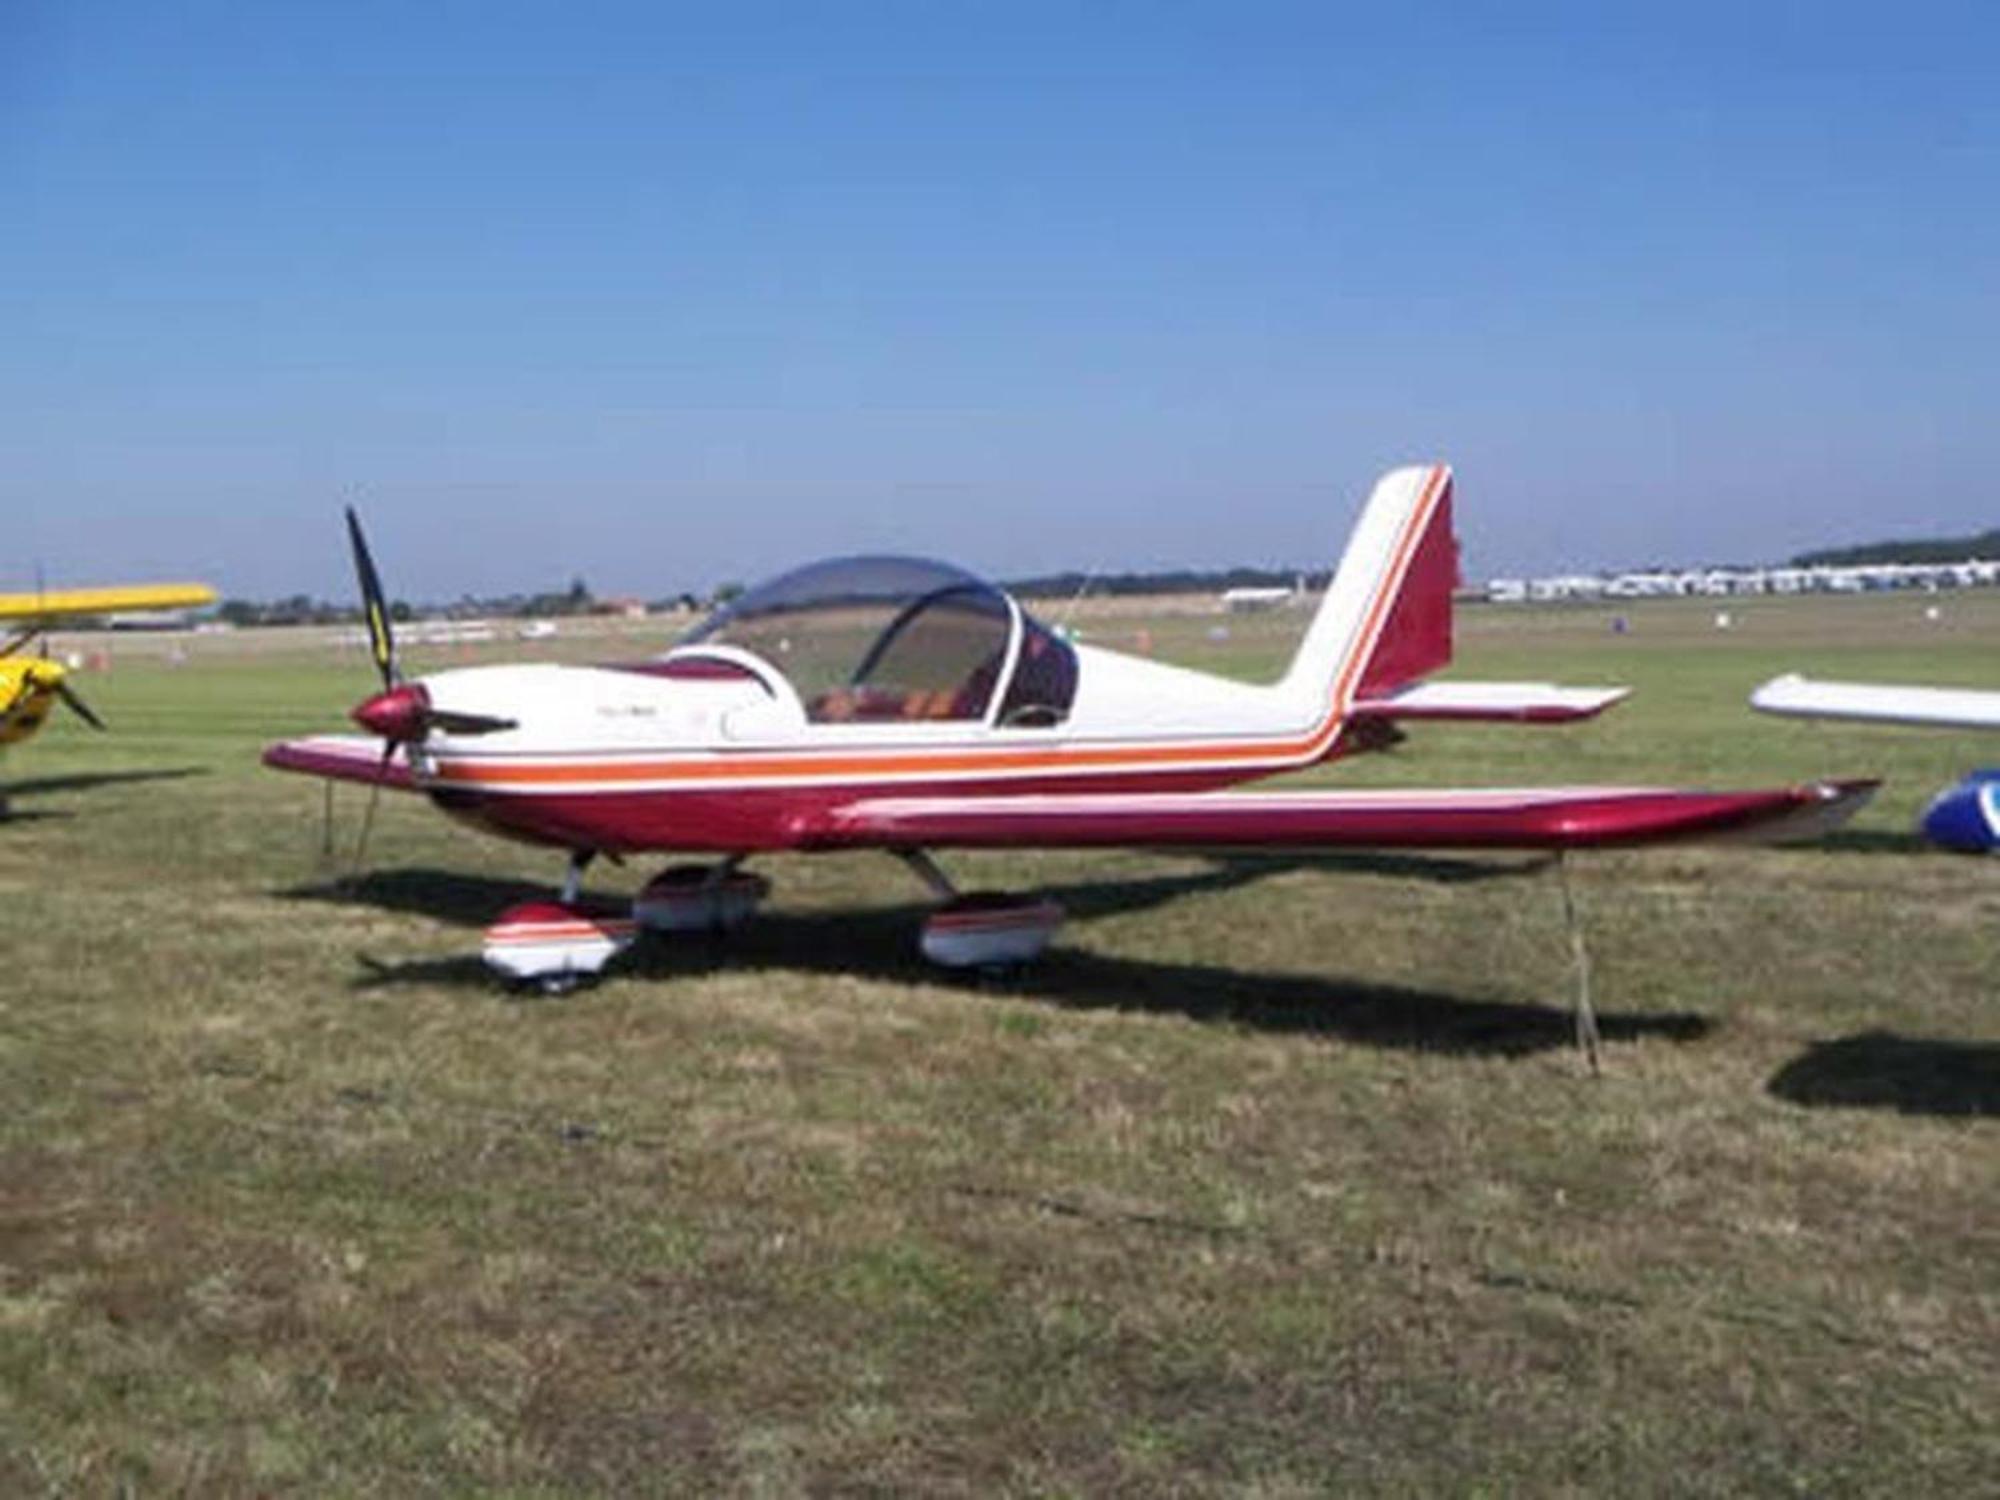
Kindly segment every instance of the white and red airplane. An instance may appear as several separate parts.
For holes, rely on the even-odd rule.
[[[1786,673],[1763,684],[1751,696],[1752,707],[1776,715],[1948,728],[2000,729],[2000,691],[1832,681]],[[1935,845],[1959,851],[1989,853],[2000,849],[2000,769],[1978,770],[1936,795],[1920,817],[1920,829]]]
[[[1252,685],[1064,639],[994,586],[951,566],[900,558],[854,558],[811,565],[742,594],[658,658],[614,666],[495,665],[402,680],[375,570],[352,512],[349,525],[383,689],[352,711],[368,737],[314,737],[271,746],[264,760],[277,768],[422,792],[443,810],[491,832],[571,852],[561,901],[516,907],[487,931],[486,958],[503,972],[560,987],[596,969],[641,927],[719,926],[746,914],[764,888],[740,863],[767,852],[883,849],[907,861],[941,898],[923,933],[923,952],[944,964],[988,964],[1032,957],[1061,915],[1035,898],[960,897],[929,857],[940,848],[1063,847],[1322,849],[1342,846],[1564,849],[1695,838],[1808,836],[1846,819],[1875,783],[1837,780],[1741,793],[1622,787],[1236,792],[1224,788],[1392,743],[1400,723],[1430,719],[1552,722],[1589,718],[1625,691],[1525,683],[1423,682],[1450,660],[1456,559],[1450,470],[1435,465],[1396,470],[1378,482],[1289,668],[1276,683]],[[643,889],[630,916],[602,917],[580,901],[580,874],[591,856],[657,850],[713,856],[714,864],[670,870]]]

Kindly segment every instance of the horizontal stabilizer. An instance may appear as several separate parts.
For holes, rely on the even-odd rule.
[[[1405,721],[1440,720],[1546,723],[1566,722],[1593,717],[1630,694],[1627,688],[1569,688],[1545,683],[1456,681],[1418,684],[1378,697],[1364,698],[1352,707],[1354,717]]]
[[[397,790],[415,791],[418,787],[402,747],[397,746],[384,765],[384,741],[366,736],[324,735],[283,742],[269,746],[261,757],[266,766],[332,780],[345,780]]]
[[[1823,781],[1767,791],[1715,792],[1657,788],[1577,787],[1266,793],[1119,794],[1001,798],[871,798],[834,808],[801,833],[804,847],[1221,847],[1237,849],[1371,847],[1497,848],[1551,850],[1690,840],[1780,841],[1816,837],[1850,818],[1876,789],[1875,781]]]
[[[1750,696],[1752,707],[1773,714],[1949,727],[2000,728],[2000,691],[1820,681],[1789,673],[1765,683]]]

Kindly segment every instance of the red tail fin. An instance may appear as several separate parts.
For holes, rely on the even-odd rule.
[[[1450,662],[1453,652],[1453,593],[1459,582],[1458,544],[1453,533],[1451,480],[1446,478],[1445,487],[1405,567],[1397,593],[1364,667],[1357,698],[1379,697],[1432,674]]]

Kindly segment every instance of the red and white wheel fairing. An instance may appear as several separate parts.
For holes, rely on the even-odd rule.
[[[1026,963],[1041,954],[1064,918],[1063,908],[1052,899],[991,893],[978,893],[956,898],[925,918],[919,945],[925,958],[947,968],[991,968]]]
[[[633,920],[584,910],[555,902],[526,902],[511,907],[485,930],[482,957],[491,968],[513,980],[543,982],[596,978],[608,962],[631,945],[637,932]]]

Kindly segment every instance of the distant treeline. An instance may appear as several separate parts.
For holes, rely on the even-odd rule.
[[[1798,555],[1791,562],[1796,567],[1848,567],[1890,564],[1948,564],[1974,559],[2000,559],[2000,527],[1969,537],[1916,540],[1886,541],[1849,547],[1823,549]]]
[[[1182,569],[1151,572],[1090,573],[1072,571],[1013,580],[1001,585],[1016,595],[1044,598],[1073,596],[1081,591],[1090,596],[1135,596],[1218,592],[1233,588],[1290,588],[1303,579],[1308,592],[1324,588],[1329,576],[1328,570],[1310,571],[1236,567],[1223,570]]]
[[[223,600],[216,612],[217,618],[233,626],[282,626],[358,623],[361,617],[358,606],[332,604],[302,594],[274,601],[261,601],[233,597]],[[409,618],[410,608],[400,600],[391,605],[392,619],[401,620]]]
[[[445,604],[393,601],[390,606],[391,618],[399,622],[416,618],[472,619],[491,618],[559,618],[608,612],[617,606],[597,598],[579,577],[566,590],[490,597],[467,597]],[[225,622],[240,626],[270,626],[356,624],[363,618],[357,603],[323,601],[302,594],[268,602],[233,597],[222,602],[216,615]],[[701,602],[689,594],[650,602],[652,612],[701,607]]]
[[[1231,588],[1291,588],[1301,582],[1309,593],[1325,588],[1329,570],[1307,571],[1246,567],[1211,570],[1188,569],[1094,574],[1076,570],[1009,581],[1001,586],[1018,596],[1068,599],[1083,591],[1088,597],[1218,593]],[[563,592],[479,598],[466,597],[449,604],[392,602],[391,618],[543,618],[602,613],[612,606],[594,596],[581,578]],[[216,613],[228,623],[245,626],[354,624],[362,619],[358,605],[297,595],[280,600],[260,601],[237,598],[225,600]],[[707,598],[686,594],[647,601],[652,612],[702,610],[740,595],[744,585],[729,581],[716,587]]]

